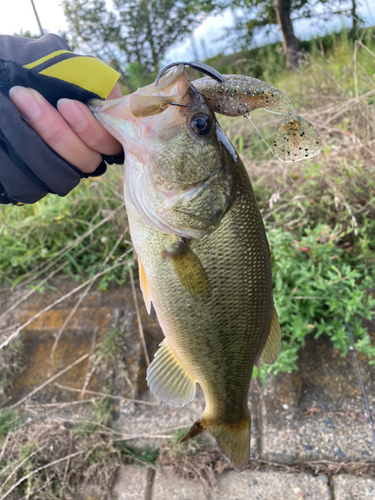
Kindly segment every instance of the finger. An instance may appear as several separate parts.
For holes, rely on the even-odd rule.
[[[114,99],[116,99],[122,97],[121,89],[120,88],[119,83],[116,83],[116,84],[109,95],[107,99],[109,100]]]
[[[58,109],[60,113],[76,134],[89,148],[105,155],[117,155],[123,151],[121,144],[102,127],[85,104],[78,101],[67,99],[60,99],[57,104]]]
[[[43,96],[33,89],[16,86],[9,90],[9,95],[12,101],[30,127],[43,139],[45,143],[64,159],[85,173],[92,173],[102,161],[101,155],[87,146],[72,130],[60,114]]]

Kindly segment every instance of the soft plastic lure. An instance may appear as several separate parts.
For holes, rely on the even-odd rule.
[[[250,113],[255,110],[261,108],[265,111],[283,115],[274,135],[272,151],[277,158],[284,162],[291,162],[298,161],[313,157],[321,151],[322,145],[321,139],[318,131],[314,125],[304,118],[296,114],[288,97],[278,89],[265,82],[251,77],[239,75],[221,75],[215,70],[204,64],[195,62],[185,63],[180,62],[169,65],[161,70],[156,81],[157,83],[160,77],[166,70],[175,65],[186,64],[209,75],[193,82],[194,86],[208,99],[214,111],[227,116],[244,116],[250,119]]]

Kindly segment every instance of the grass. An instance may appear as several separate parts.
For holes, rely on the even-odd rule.
[[[299,351],[309,335],[327,334],[336,349],[344,355],[349,346],[344,323],[350,324],[355,337],[357,349],[367,354],[370,364],[375,360],[374,331],[365,327],[371,325],[375,301],[369,290],[374,288],[375,256],[375,96],[374,90],[375,46],[373,35],[368,29],[358,40],[351,39],[346,32],[310,42],[310,52],[305,54],[303,64],[298,72],[290,73],[283,69],[279,52],[270,46],[259,51],[259,73],[251,70],[252,61],[247,60],[248,70],[234,57],[222,60],[222,73],[242,72],[263,78],[289,96],[297,112],[311,120],[321,132],[325,147],[320,155],[306,162],[283,164],[275,160],[248,120],[219,117],[221,125],[240,153],[249,172],[266,226],[271,249],[275,298],[283,334],[283,351],[274,367],[257,368],[255,374],[264,379],[268,372],[296,370]],[[93,401],[88,411],[80,419],[47,417],[42,420],[30,418],[16,411],[0,410],[0,490],[2,495],[20,481],[17,491],[23,498],[71,498],[78,485],[86,482],[101,487],[102,498],[107,498],[118,467],[125,462],[140,462],[154,468],[157,458],[163,465],[171,465],[180,476],[201,480],[206,487],[214,487],[213,469],[219,472],[224,463],[198,439],[178,445],[179,435],[159,450],[129,447],[111,427],[115,413],[112,400],[107,396]],[[0,281],[5,289],[25,287],[31,292],[47,290],[50,277],[58,273],[79,280],[98,280],[102,290],[111,282],[126,283],[129,268],[134,261],[123,204],[121,167],[112,166],[102,179],[84,181],[66,198],[50,196],[33,206],[0,208],[0,235],[2,239],[2,251],[0,255]],[[120,331],[112,330],[90,357],[92,369],[107,374],[105,392],[111,393],[114,377],[126,376]],[[22,345],[13,343],[1,351],[0,366],[1,375],[0,394],[6,395],[12,378],[22,362]],[[271,141],[279,117],[258,111],[252,118],[266,139]]]
[[[310,41],[299,72],[291,73],[283,69],[279,52],[272,45],[259,49],[259,54],[267,53],[262,74],[269,82],[287,93],[299,113],[313,121],[320,131],[325,145],[323,152],[315,158],[294,164],[283,164],[273,159],[266,145],[247,120],[220,117],[222,127],[239,151],[250,173],[257,199],[267,226],[273,257],[275,296],[284,333],[284,354],[274,371],[295,369],[295,358],[306,334],[320,335],[323,327],[332,338],[336,347],[345,353],[347,349],[344,331],[337,325],[349,314],[355,328],[358,348],[365,351],[372,361],[374,353],[367,331],[360,326],[361,318],[371,321],[372,299],[367,293],[373,282],[375,235],[375,171],[374,167],[375,107],[374,77],[375,67],[375,44],[373,30],[363,30],[355,41],[344,28],[340,33]],[[67,197],[48,196],[36,205],[21,207],[3,207],[0,212],[0,236],[3,240],[0,258],[0,280],[5,286],[14,288],[23,285],[41,292],[48,286],[48,279],[55,274],[64,274],[79,280],[98,280],[100,289],[105,289],[109,283],[125,283],[129,267],[134,261],[123,202],[121,167],[112,166],[103,178],[85,181]],[[252,119],[266,140],[270,141],[280,117],[260,111],[253,113]],[[330,274],[343,276],[328,300],[318,298],[295,301],[289,299],[295,294],[310,296],[315,287],[324,298],[324,290],[332,290]],[[226,71],[239,71],[234,61],[225,59],[215,65],[232,64]],[[283,275],[282,269],[289,269],[293,262],[300,271],[288,276]],[[345,309],[335,306],[343,298]],[[309,247],[309,252],[298,251],[303,247]],[[357,297],[354,307],[350,296]]]
[[[112,418],[111,403],[107,397],[92,403],[91,409],[77,419],[72,416],[45,416],[41,418],[30,418],[30,414],[0,410],[0,494],[6,496],[14,490],[24,498],[37,498],[43,500],[58,498],[73,498],[78,487],[85,483],[95,487],[102,500],[109,499],[116,472],[121,465],[134,462],[153,467],[159,454],[158,450],[150,448],[145,449],[129,446],[121,440],[120,435],[111,428]]]
[[[270,75],[268,82],[287,93],[298,113],[312,121],[320,131],[325,147],[320,155],[305,162],[283,164],[274,160],[267,147],[247,120],[220,117],[221,125],[240,153],[250,174],[258,202],[265,222],[272,255],[274,294],[283,334],[283,350],[278,362],[272,367],[263,367],[254,371],[264,379],[266,372],[290,371],[296,368],[299,350],[304,345],[306,335],[318,336],[327,332],[337,350],[346,355],[349,345],[344,323],[350,324],[355,336],[357,350],[367,353],[370,364],[375,362],[374,326],[368,330],[365,326],[371,325],[375,303],[369,291],[374,287],[375,277],[375,171],[374,164],[375,110],[374,103],[375,43],[372,32],[366,30],[357,41],[352,40],[344,29],[328,50],[317,50],[318,42],[312,54],[306,54],[299,72],[292,74],[282,71]],[[270,144],[279,117],[261,111],[253,113],[252,120]]]
[[[340,33],[310,41],[299,71],[291,73],[283,69],[279,53],[273,45],[259,49],[259,54],[267,53],[262,74],[273,85],[288,94],[297,112],[311,120],[320,130],[325,147],[320,155],[305,162],[283,164],[275,160],[248,120],[218,117],[222,127],[239,151],[249,172],[267,228],[272,251],[275,295],[284,336],[284,351],[279,361],[273,368],[274,372],[295,369],[298,352],[308,334],[320,335],[324,329],[330,335],[335,346],[345,355],[348,347],[343,325],[346,318],[354,329],[358,349],[364,351],[373,363],[374,351],[371,338],[361,322],[370,320],[374,303],[368,292],[374,281],[375,213],[375,171],[374,167],[375,107],[374,77],[375,69],[375,44],[373,30],[363,30],[355,41],[344,28]],[[14,288],[23,285],[42,292],[48,285],[48,278],[56,274],[64,274],[79,280],[98,280],[100,289],[105,289],[109,283],[126,283],[129,267],[134,261],[123,202],[121,167],[112,166],[103,178],[85,181],[67,197],[48,196],[36,205],[21,207],[4,207],[0,212],[0,235],[2,239],[2,251],[0,257],[0,282]],[[269,143],[280,117],[260,111],[252,114],[252,120]],[[233,64],[224,71],[238,71],[238,66],[230,59],[221,58],[216,65]],[[294,295],[311,297],[307,299],[294,299]],[[284,269],[292,269],[291,274],[285,275]],[[330,289],[329,300],[325,298]]]
[[[126,214],[123,209],[122,180],[122,166],[111,166],[105,177],[82,182],[79,187],[66,197],[48,196],[36,204],[21,207],[3,206],[0,212],[0,234],[2,241],[2,250],[0,258],[0,282],[11,287],[24,283],[38,286],[37,277],[56,271],[77,279],[93,277],[101,268],[108,255],[110,256],[104,267],[104,271],[123,258],[124,254],[131,258],[131,247],[127,233],[127,223]],[[111,275],[110,280],[123,283],[126,275],[125,266],[119,266]],[[107,286],[108,280],[105,275],[100,280],[100,285],[103,289]],[[124,237],[118,242],[121,233]]]

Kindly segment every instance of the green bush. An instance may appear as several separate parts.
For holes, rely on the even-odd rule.
[[[373,286],[375,270],[366,266],[366,258],[369,251],[367,227],[360,231],[357,246],[348,250],[343,243],[345,236],[338,227],[331,229],[328,225],[320,224],[313,228],[307,228],[304,236],[297,239],[292,233],[279,228],[272,228],[267,231],[272,254],[273,281],[275,302],[279,317],[283,340],[281,355],[274,366],[263,366],[255,373],[263,378],[267,372],[291,371],[297,368],[298,350],[305,345],[306,335],[312,335],[316,338],[323,334],[329,335],[334,348],[346,354],[350,345],[346,324],[350,325],[353,332],[357,350],[364,353],[368,356],[370,364],[375,364],[375,350],[363,320],[370,320],[375,306],[375,300],[369,293],[369,288]],[[373,220],[370,226],[372,235],[375,240],[375,224]]]

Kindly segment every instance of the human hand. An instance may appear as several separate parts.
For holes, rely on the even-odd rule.
[[[28,124],[44,141],[50,147],[65,160],[83,172],[88,173],[93,173],[102,161],[102,154],[112,156],[119,155],[123,150],[121,144],[104,129],[94,117],[86,105],[78,101],[69,99],[60,99],[57,104],[58,111],[39,93],[33,89],[18,86],[10,89],[9,96],[15,106]],[[115,99],[121,97],[121,91],[117,83],[107,99]]]

